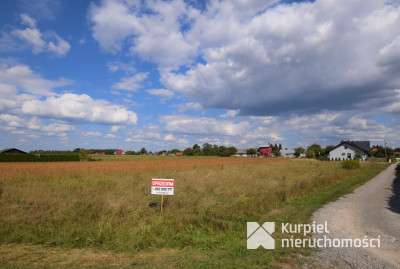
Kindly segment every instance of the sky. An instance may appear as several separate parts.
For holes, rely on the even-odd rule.
[[[314,143],[324,146],[337,144],[342,140],[369,140],[373,144],[384,144],[385,139],[390,147],[400,147],[400,0],[326,0],[304,1],[254,0],[94,0],[1,0],[0,11],[0,149],[15,147],[27,151],[41,149],[72,150],[76,148],[113,148],[138,151],[143,147],[150,151],[181,149],[206,143],[244,148],[257,147],[271,143],[279,143],[285,148],[306,147]]]

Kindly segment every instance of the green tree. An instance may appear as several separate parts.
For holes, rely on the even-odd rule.
[[[202,150],[204,155],[209,156],[210,156],[214,155],[213,148],[213,146],[212,145],[208,143],[204,143],[203,146]]]
[[[141,148],[140,153],[140,154],[145,155],[143,154],[147,154],[147,150],[145,148]]]
[[[219,155],[219,149],[218,145],[213,145],[213,155]]]
[[[316,157],[315,151],[313,150],[307,150],[306,154],[306,158],[311,159],[315,159]]]
[[[246,152],[248,155],[252,155],[253,156],[257,155],[257,150],[255,148],[251,148],[246,150],[248,151]]]
[[[180,150],[178,149],[172,149],[171,148],[170,153],[175,154],[178,152],[180,152]]]
[[[88,151],[84,149],[80,149],[79,156],[81,161],[82,160],[89,160],[89,156]]]
[[[279,149],[275,149],[274,151],[273,149],[273,155],[276,157],[280,157],[281,155],[281,151]]]
[[[233,147],[229,147],[228,149],[230,157],[231,155],[235,155],[237,151],[237,148]]]
[[[235,154],[237,151],[238,150],[234,147],[230,147],[228,148],[224,146],[220,146],[219,149],[219,156],[224,157],[228,157]]]
[[[305,151],[305,149],[301,147],[299,147],[294,149],[295,151],[295,155],[296,157],[300,157],[302,153],[303,155]]]
[[[324,152],[326,153],[332,150],[335,146],[333,145],[329,145],[325,147]]]
[[[193,156],[193,149],[189,147],[187,148],[183,151],[183,155],[192,156]]]

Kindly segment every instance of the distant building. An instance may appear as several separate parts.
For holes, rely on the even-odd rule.
[[[289,158],[293,158],[297,157],[295,155],[295,151],[293,150],[282,150],[280,151],[281,153],[281,157]]]
[[[247,149],[238,149],[234,156],[237,157],[246,157],[248,156],[247,151]]]
[[[97,153],[93,153],[90,155],[106,155],[105,152],[95,152]]]
[[[122,150],[118,150],[114,152],[114,155],[125,155],[125,152]]]
[[[1,153],[5,153],[20,154],[26,154],[28,153],[21,150],[14,148],[6,148],[8,149],[4,149],[0,151]]]
[[[183,152],[177,152],[176,151],[175,156],[182,156],[183,154]]]
[[[352,141],[346,140],[348,141],[341,141],[341,143],[333,148],[329,151],[329,159],[332,160],[343,160],[354,159],[356,152],[359,152],[362,160],[366,160],[371,150],[370,143],[369,141]]]
[[[270,146],[263,146],[259,147],[257,151],[259,152],[261,156],[266,157],[272,157],[272,145],[268,145]]]

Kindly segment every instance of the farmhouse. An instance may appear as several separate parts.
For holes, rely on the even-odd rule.
[[[118,150],[113,153],[116,155],[125,155],[125,152],[122,150]]]
[[[8,149],[4,149],[0,151],[2,153],[6,153],[21,154],[27,154],[27,153],[21,150],[14,148],[6,148]]]
[[[272,157],[272,145],[268,145],[270,146],[263,146],[259,147],[257,151],[259,152],[261,156],[266,157]]]
[[[332,160],[341,160],[354,159],[356,152],[359,152],[361,159],[362,160],[366,160],[371,150],[369,141],[352,141],[346,140],[348,141],[341,141],[341,143],[333,148],[329,151],[329,159]]]
[[[295,156],[295,151],[293,150],[281,150],[281,156],[285,158],[294,158]]]
[[[234,156],[237,157],[248,157],[247,150],[248,149],[238,149]]]

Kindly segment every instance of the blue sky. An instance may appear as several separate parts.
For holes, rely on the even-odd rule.
[[[0,148],[16,147],[26,151],[38,149],[117,148],[136,151],[143,147],[152,151],[175,148],[182,149],[197,144],[209,143],[240,148],[256,147],[269,143],[281,143],[284,147],[291,148],[318,143],[324,146],[338,143],[342,140],[369,140],[374,144],[382,144],[386,139],[391,147],[400,147],[400,6],[398,1],[374,0],[328,0],[306,1],[248,0],[216,1],[175,0],[171,1],[101,0],[97,1],[21,0],[6,0],[1,3],[0,18]]]

